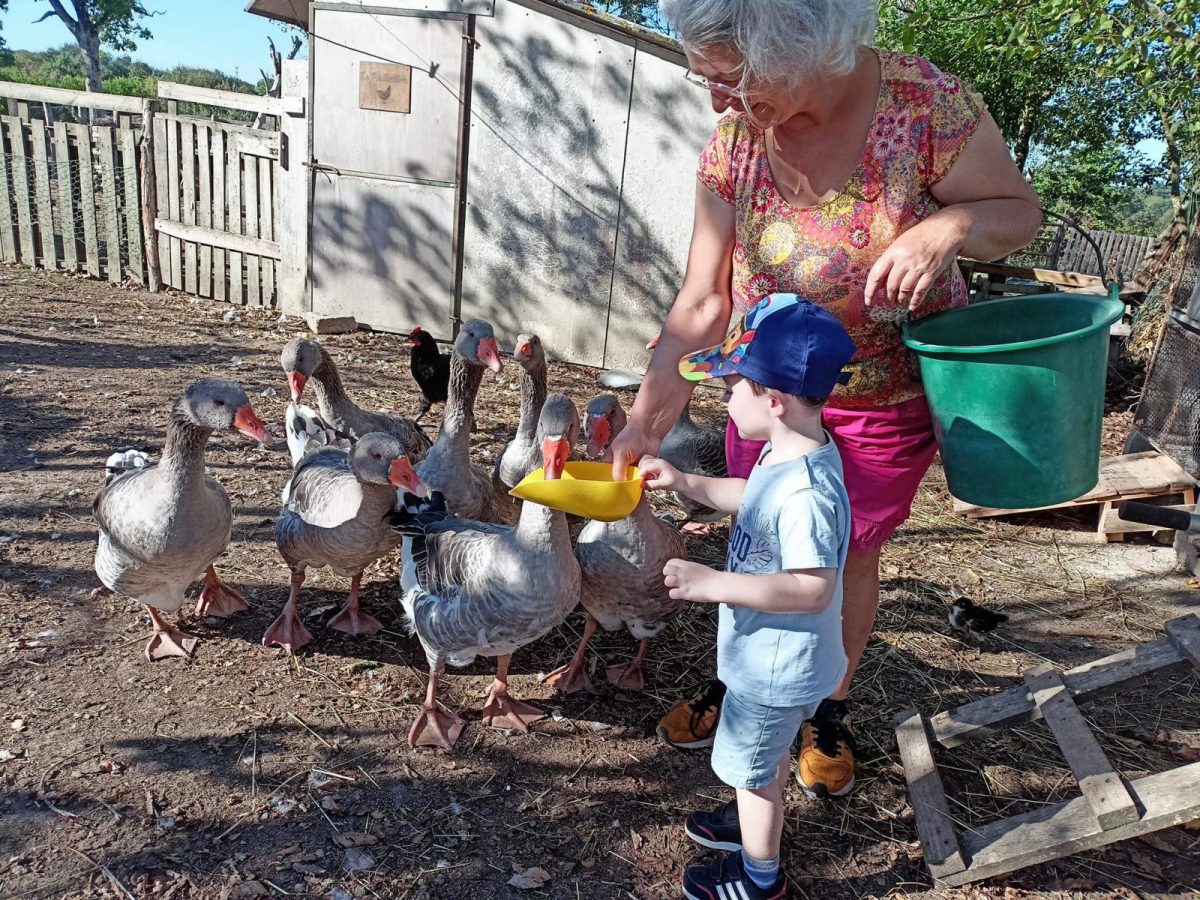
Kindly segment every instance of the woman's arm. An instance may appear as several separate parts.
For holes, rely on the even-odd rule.
[[[722,339],[728,327],[732,309],[731,289],[732,257],[735,238],[735,212],[733,207],[697,180],[693,231],[683,283],[659,335],[659,340],[625,428],[612,444],[614,477],[623,478],[626,467],[636,463],[644,454],[657,452],[662,438],[677,420],[694,387],[678,374],[677,362],[685,353],[716,343]]]
[[[865,288],[865,303],[880,301],[882,292],[891,304],[905,304],[915,310],[936,278],[961,254],[982,260],[994,260],[1027,245],[1035,236],[1042,219],[1038,197],[1014,163],[996,123],[985,110],[977,128],[946,175],[929,190],[944,207],[907,230],[882,254],[869,272]]]

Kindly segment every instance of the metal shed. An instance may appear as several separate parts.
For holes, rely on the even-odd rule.
[[[691,224],[696,160],[716,120],[705,96],[684,81],[685,60],[677,45],[656,33],[563,0],[374,0],[368,3],[252,0],[246,10],[307,28],[310,39],[309,61],[285,72],[284,91],[308,93],[305,133],[292,135],[291,147],[306,146],[305,201],[291,204],[296,227],[284,232],[299,263],[280,295],[285,311],[351,315],[374,329],[405,332],[418,323],[444,337],[458,321],[478,316],[490,320],[507,341],[523,330],[536,331],[556,358],[597,366],[642,365],[645,343],[656,331],[681,282]]]

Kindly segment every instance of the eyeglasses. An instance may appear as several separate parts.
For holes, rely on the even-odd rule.
[[[731,98],[743,98],[743,92],[740,87],[705,77],[694,73],[689,70],[685,70],[684,75],[685,80],[708,91],[724,95]]]

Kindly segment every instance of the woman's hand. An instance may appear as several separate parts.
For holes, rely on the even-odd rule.
[[[910,311],[916,311],[936,279],[947,270],[962,246],[965,237],[955,220],[949,216],[940,216],[943,210],[918,223],[899,236],[878,259],[870,270],[865,284],[864,303],[870,307],[874,300],[882,301],[885,297],[889,306],[907,306]]]
[[[662,440],[651,433],[648,428],[635,420],[631,420],[613,441],[609,449],[613,465],[613,481],[625,481],[628,476],[627,468],[646,455],[657,453]]]
[[[671,559],[665,565],[663,571],[665,585],[669,590],[670,599],[694,602],[719,602],[712,597],[711,589],[714,581],[723,574],[701,564],[681,559]]]
[[[651,456],[644,456],[637,464],[646,488],[653,490],[675,490],[682,480],[682,474],[671,464],[665,460]]]

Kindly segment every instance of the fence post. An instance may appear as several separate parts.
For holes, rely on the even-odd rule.
[[[161,284],[157,234],[155,230],[155,223],[157,216],[157,192],[154,166],[153,137],[153,100],[145,99],[142,104],[142,144],[140,161],[141,171],[141,212],[143,232],[143,243],[147,274],[148,288],[151,293],[156,293],[160,290]]]

